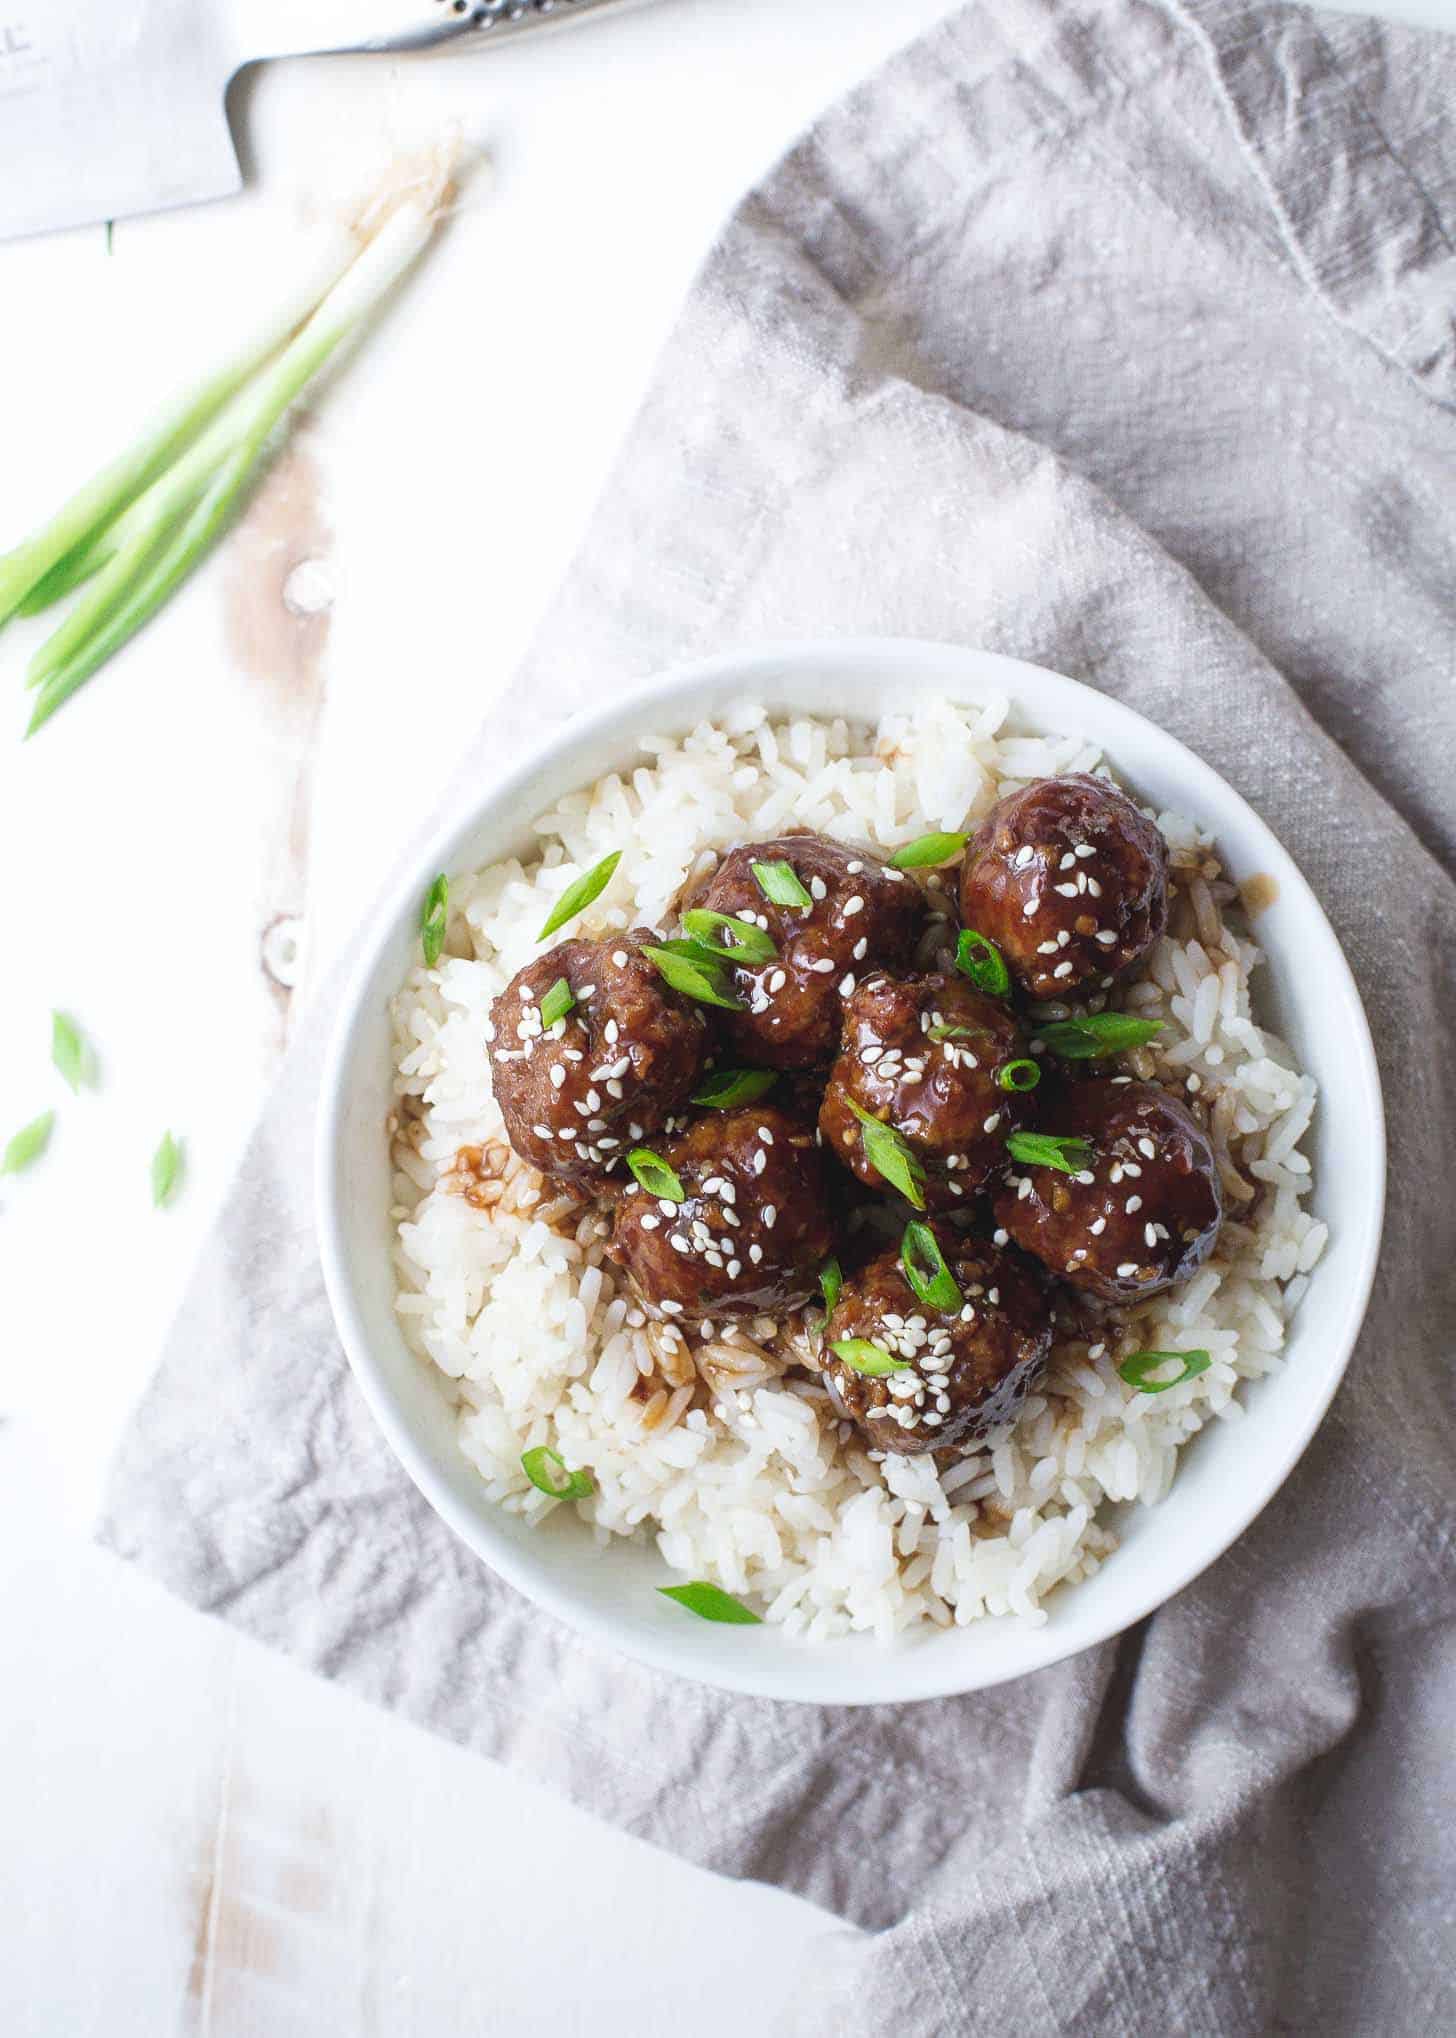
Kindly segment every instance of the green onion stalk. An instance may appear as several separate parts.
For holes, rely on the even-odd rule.
[[[38,691],[27,734],[32,734],[149,620],[201,561],[231,521],[261,464],[271,437],[293,404],[343,344],[358,331],[430,241],[451,185],[444,159],[430,177],[409,185],[351,260],[331,265],[320,297],[316,278],[311,307],[296,300],[258,340],[179,405],[148,437],[74,497],[45,529],[0,562],[0,625],[16,612],[32,613],[85,583],[89,589],[32,659],[26,681]]]

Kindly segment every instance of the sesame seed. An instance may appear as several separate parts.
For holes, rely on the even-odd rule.
[[[559,1140],[564,1141],[574,1141],[576,1137],[575,1129],[569,1128],[562,1128],[556,1135]],[[581,1106],[577,1106],[579,1111]]]
[[[1037,954],[1052,954],[1057,952],[1058,944],[1055,940],[1048,940],[1038,945]]]
[[[1017,852],[1013,862],[1013,869],[1023,869],[1035,859],[1035,851],[1031,845],[1023,845]]]
[[[1097,932],[1094,938],[1101,945],[1109,947],[1115,944],[1118,938],[1115,931],[1103,929]]]
[[[1003,1247],[1009,1244],[1009,1234],[1005,1229],[999,1228],[993,1234],[993,1243],[999,1247]]]
[[[1018,1186],[1018,1200],[1026,1200],[1032,1195],[1033,1185],[1030,1177],[1021,1177]]]
[[[983,1122],[983,1132],[988,1133],[993,1133],[1001,1122],[1001,1114],[997,1112],[987,1117]]]
[[[1057,894],[1064,897],[1071,898],[1078,896],[1078,886],[1074,883],[1069,882],[1056,885],[1054,889]]]
[[[1156,1158],[1156,1148],[1154,1142],[1149,1137],[1140,1137],[1137,1142],[1139,1152],[1149,1159]]]
[[[563,1086],[566,1079],[566,1068],[559,1063],[551,1067],[549,1071],[549,1080],[554,1088],[559,1089]]]
[[[673,1250],[681,1254],[688,1254],[691,1249],[688,1239],[680,1233],[674,1233],[669,1235],[668,1241]]]
[[[1058,932],[1056,939],[1059,947],[1064,947],[1070,944],[1070,931],[1063,929]]]
[[[1067,870],[1073,868],[1075,864],[1075,854],[1069,850],[1059,859],[1058,870]]]
[[[865,960],[868,945],[867,937],[861,937],[854,945],[852,952],[853,959],[857,961]]]
[[[811,962],[806,966],[813,972],[823,974],[832,973],[837,966],[835,960],[830,957],[824,957]]]
[[[1065,961],[1057,965],[1052,973],[1054,978],[1063,978],[1069,976],[1073,973],[1073,966],[1071,962]]]
[[[851,972],[847,972],[840,982],[838,987],[840,995],[847,998],[852,994],[855,988],[856,980],[855,975]]]
[[[846,865],[846,874],[852,876],[860,874],[864,868],[863,862],[858,860],[851,860]]]
[[[1158,1242],[1158,1227],[1150,1222],[1144,1226],[1145,1242],[1150,1249],[1155,1248]]]
[[[766,981],[765,987],[770,994],[775,994],[784,987],[787,981],[786,972],[781,968],[777,968],[770,973]]]
[[[677,1206],[669,1199],[659,1199],[659,1209],[662,1215],[672,1218],[677,1215]]]
[[[1142,1207],[1142,1200],[1139,1194],[1128,1197],[1125,1206],[1126,1214],[1133,1214]]]
[[[1085,859],[1094,856],[1096,852],[1095,846],[1088,843],[1082,843],[1075,846],[1073,853],[1077,858]]]
[[[1095,1236],[1100,1236],[1105,1229],[1107,1220],[1105,1216],[1100,1216],[1090,1224],[1089,1229],[1090,1233]]]
[[[683,1305],[677,1301],[669,1298],[663,1300],[660,1306],[664,1313],[675,1316],[682,1314]]]
[[[1081,1186],[1092,1186],[1095,1181],[1095,1175],[1093,1171],[1087,1170],[1081,1170],[1073,1177]]]
[[[824,880],[816,875],[810,878],[809,888],[812,898],[817,902],[823,901],[826,896],[826,886]]]
[[[761,1125],[758,1129],[758,1138],[766,1145],[771,1147],[774,1143],[773,1135],[770,1130],[765,1126]]]
[[[767,1164],[767,1154],[761,1149],[755,1152],[752,1164],[754,1173],[761,1176],[764,1172]]]
[[[539,1138],[548,1140],[554,1136],[551,1128],[542,1124],[537,1124],[532,1128],[535,1135]]]
[[[1126,1262],[1118,1264],[1117,1273],[1119,1278],[1130,1278],[1137,1274],[1138,1269],[1135,1263]]]
[[[749,1244],[748,1252],[749,1258],[752,1264],[756,1265],[760,1263],[763,1257],[762,1248],[757,1242]]]
[[[1038,909],[1038,901],[1034,898],[1027,901],[1023,907],[1023,917],[1028,919],[1034,916]]]
[[[772,1229],[776,1221],[777,1210],[775,1205],[769,1204],[764,1207],[762,1215],[766,1229]]]
[[[1100,883],[1094,879],[1084,875],[1085,888],[1089,896],[1100,899],[1103,895],[1103,889]]]
[[[659,1227],[661,1220],[657,1214],[649,1212],[643,1214],[640,1220],[641,1229],[649,1231],[654,1231]]]
[[[613,951],[611,959],[614,966],[619,969],[626,968],[628,957],[625,951],[619,949]]]
[[[855,894],[845,902],[843,910],[843,917],[847,919],[863,911],[865,901],[861,895]]]
[[[741,1263],[737,1258],[733,1258],[727,1264],[726,1271],[730,1279],[737,1279],[741,1271]]]

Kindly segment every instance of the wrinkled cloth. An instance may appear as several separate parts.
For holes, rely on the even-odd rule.
[[[411,1719],[552,1782],[585,1806],[699,1862],[801,1891],[844,1921],[804,1980],[797,2016],[805,2032],[1410,2033],[1456,2028],[1456,1693],[1451,1155],[1456,1152],[1456,825],[1449,790],[1456,745],[1456,44],[1367,22],[1257,5],[989,0],[955,15],[832,110],[739,209],[694,290],[583,550],[471,768],[491,770],[542,723],[681,656],[790,635],[879,632],[972,642],[1056,667],[1130,703],[1192,746],[1254,802],[1309,874],[1357,971],[1383,1065],[1392,1161],[1385,1248],[1367,1326],[1335,1407],[1286,1487],[1224,1559],[1134,1632],[1013,1685],[956,1700],[855,1711],[760,1702],[683,1685],[597,1649],[529,1606],[456,1543],[391,1459],[350,1380],[325,1306],[311,1228],[309,1150],[326,1010],[302,1030],[113,1473],[102,1537],[188,1599]]]

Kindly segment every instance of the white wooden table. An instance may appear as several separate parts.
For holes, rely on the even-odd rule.
[[[0,249],[0,537],[11,542],[270,295],[270,272],[301,222],[366,187],[393,150],[454,120],[494,155],[494,191],[453,228],[367,350],[329,391],[247,527],[154,628],[31,746],[19,746],[24,629],[0,641],[11,731],[0,733],[1,1137],[52,1102],[62,1114],[51,1154],[29,1176],[0,1184],[0,1806],[0,2029],[14,2038],[228,2038],[518,2032],[710,2034],[765,2030],[830,1921],[789,1897],[715,1880],[606,1829],[510,1774],[397,1725],[186,1612],[85,1542],[108,1451],[149,1366],[285,1036],[290,999],[262,967],[265,930],[302,919],[305,977],[338,945],[514,663],[575,544],[692,273],[733,200],[826,100],[944,9],[939,0],[665,0],[649,10],[461,61],[331,60],[254,72],[235,94],[251,189],[229,206],[101,229]],[[47,1064],[50,1007],[72,1010],[103,1055],[101,1093],[69,1100]],[[186,1193],[165,1216],[148,1207],[147,1160],[168,1125],[187,1142]],[[1455,0],[1415,0],[1427,21],[1452,23]],[[287,975],[287,924],[268,954]]]

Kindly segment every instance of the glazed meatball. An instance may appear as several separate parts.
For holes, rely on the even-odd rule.
[[[769,1105],[755,1104],[725,1112],[707,1112],[657,1150],[684,1190],[682,1202],[652,1194],[635,1181],[626,1188],[616,1209],[611,1252],[652,1312],[682,1320],[751,1314],[803,1303],[816,1288],[820,1271],[832,1248],[832,1231],[823,1165],[811,1126]]]
[[[1008,1236],[1072,1286],[1106,1303],[1129,1303],[1159,1292],[1194,1273],[1212,1249],[1223,1213],[1220,1181],[1210,1143],[1185,1106],[1158,1086],[1118,1078],[1065,1084],[1044,1099],[1038,1114],[1046,1132],[1085,1140],[1090,1150],[1085,1166],[1072,1176],[1048,1167],[1015,1164],[995,1199],[996,1221]]]
[[[856,1278],[846,1281],[825,1329],[825,1377],[832,1391],[874,1448],[907,1455],[969,1442],[1012,1420],[1049,1355],[1053,1320],[1046,1296],[1020,1257],[939,1222],[933,1229],[962,1300],[947,1311],[920,1302],[906,1277],[898,1248],[879,1254]],[[908,1365],[885,1375],[865,1375],[832,1351],[833,1344],[852,1339],[866,1341]]]
[[[734,848],[724,859],[699,903],[707,909],[737,917],[749,916],[775,940],[777,957],[732,971],[735,990],[746,1009],[721,1015],[732,1055],[749,1062],[784,1070],[827,1066],[838,1048],[842,1003],[866,971],[906,966],[929,917],[923,894],[914,882],[870,856],[807,832]],[[787,864],[810,898],[806,905],[778,905],[766,897],[752,870],[753,864]]]
[[[493,1086],[510,1144],[520,1157],[557,1180],[601,1184],[632,1147],[657,1134],[685,1107],[703,1066],[707,1037],[701,1009],[666,986],[641,946],[656,938],[639,930],[603,940],[569,939],[522,968],[492,1005],[489,1046]],[[576,1001],[568,1014],[543,1030],[540,1006],[554,985],[563,977]]]
[[[964,976],[954,973],[897,978],[879,972],[859,984],[845,1003],[841,1052],[830,1073],[819,1120],[824,1137],[839,1158],[863,1183],[884,1191],[887,1185],[867,1156],[856,1106],[897,1131],[924,1168],[923,1196],[927,1209],[950,1209],[979,1190],[1005,1162],[1005,1138],[1022,1120],[1026,1098],[998,1086],[996,1070],[1026,1054],[1020,1031],[1008,1007],[978,992]]]
[[[1100,778],[1079,774],[1037,781],[996,804],[971,840],[961,874],[960,903],[963,922],[995,943],[1022,989],[1039,1001],[1065,997],[1086,986],[1103,984],[1141,959],[1162,933],[1167,919],[1167,849],[1160,831],[1115,787]]]

